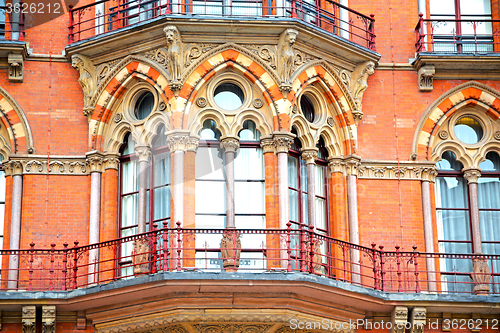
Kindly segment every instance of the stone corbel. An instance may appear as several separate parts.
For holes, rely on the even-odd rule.
[[[441,327],[441,331],[444,332],[450,332],[451,330],[451,313],[445,312],[442,313]]]
[[[426,65],[421,67],[418,71],[419,90],[422,91],[432,91],[433,89],[433,79],[435,72],[435,66]]]
[[[361,157],[360,157],[356,155],[352,154],[343,159],[346,167],[346,174],[349,175],[358,176],[358,170],[361,165]]]
[[[263,153],[274,153],[275,151],[275,144],[273,139],[272,136],[263,136],[265,137],[261,137],[260,144],[261,148],[263,149]]]
[[[36,323],[36,307],[34,306],[23,306],[22,309],[22,332],[25,333],[35,333]]]
[[[273,134],[273,138],[276,150],[276,153],[283,153],[281,152],[287,153],[291,147],[292,144],[295,137],[296,136],[292,133],[286,132],[274,132]]]
[[[14,82],[23,82],[23,78],[24,60],[23,54],[19,53],[11,53],[8,55],[9,73],[9,81]]]
[[[179,130],[174,130],[166,133],[167,139],[167,143],[171,152],[180,151],[186,152],[190,141],[189,131]]]
[[[239,142],[238,137],[232,136],[226,136],[221,138],[220,148],[221,147],[226,152],[232,152],[236,153],[240,146]]]
[[[291,29],[287,29],[280,34],[279,42],[277,48],[278,61],[277,65],[278,74],[281,81],[279,89],[282,94],[285,100],[292,89],[292,87],[290,80],[292,75],[293,67],[295,59],[295,52],[293,46],[296,40],[299,31],[289,28]]]
[[[404,333],[405,331],[406,324],[408,320],[408,308],[403,306],[396,306],[392,312],[391,317],[392,328],[391,329],[391,333]]]
[[[77,313],[77,321],[76,326],[77,330],[85,330],[87,325],[86,324],[87,319],[86,321],[85,311],[83,310],[79,310]]]
[[[368,87],[367,80],[370,75],[374,74],[375,67],[375,63],[371,61],[369,61],[358,64],[352,74],[352,78],[350,88],[355,105],[355,110],[352,111],[354,117],[355,117],[356,126],[363,117],[362,106],[362,99],[364,93]]]
[[[83,113],[87,118],[89,123],[94,109],[91,102],[93,97],[96,92],[97,85],[96,80],[95,68],[92,62],[89,57],[79,54],[74,54],[72,57],[72,67],[79,71],[80,75],[78,81],[82,89],[84,97],[84,102]]]
[[[86,153],[86,161],[89,166],[90,172],[97,172],[102,173],[104,170],[105,163],[104,162],[105,157],[103,153],[99,151],[94,151]]]
[[[424,307],[414,307],[411,313],[411,317],[410,322],[411,324],[410,333],[422,333],[424,332],[424,328],[426,324],[426,308]]]
[[[169,25],[164,27],[163,31],[165,35],[167,42],[167,46],[166,55],[168,62],[168,67],[167,69],[170,75],[169,87],[174,93],[177,96],[182,87],[181,78],[184,62],[184,46],[181,37],[180,33],[177,27],[173,25]]]
[[[56,331],[56,307],[54,306],[43,306],[42,309],[42,333],[55,333]]]

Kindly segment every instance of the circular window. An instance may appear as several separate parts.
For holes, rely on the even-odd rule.
[[[144,92],[137,100],[135,104],[134,113],[135,117],[139,120],[142,120],[146,118],[153,110],[155,99],[153,93],[148,91],[149,92]]]
[[[315,116],[314,106],[311,100],[307,96],[303,95],[300,100],[300,107],[303,114],[306,119],[310,122],[314,122]]]
[[[221,108],[225,110],[231,111],[235,110],[239,108],[243,105],[244,98],[244,94],[242,90],[238,85],[231,83],[222,83],[215,89],[214,94],[214,99],[216,104]]]
[[[460,141],[467,144],[475,144],[479,142],[483,138],[484,132],[483,134],[483,129],[480,123],[475,119],[471,117],[466,116],[459,119],[456,123],[454,129],[455,134]]]

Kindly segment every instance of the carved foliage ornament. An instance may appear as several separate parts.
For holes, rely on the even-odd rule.
[[[226,151],[224,152],[236,152],[237,148],[238,150],[240,146],[239,141],[233,138],[226,138],[221,140],[220,147]]]
[[[22,329],[23,333],[35,333],[36,323],[36,307],[34,306],[24,306],[22,309]]]
[[[405,331],[405,326],[408,320],[408,308],[403,306],[396,306],[392,312],[391,319],[392,324],[391,333],[404,333]]]
[[[419,88],[420,91],[432,91],[433,89],[433,78],[435,73],[435,69],[434,66],[424,66],[420,68],[418,72]]]
[[[12,53],[8,55],[9,73],[9,81],[16,82],[23,82],[23,76],[24,62],[23,55],[19,53]]]
[[[489,284],[491,277],[491,272],[489,268],[487,259],[479,258],[475,258],[473,261],[473,272],[470,274],[475,284],[475,286],[473,290],[475,294],[482,295],[486,295],[490,292]]]
[[[368,87],[367,80],[370,75],[374,74],[375,69],[375,65],[372,61],[368,61],[357,65],[357,66],[352,75],[351,87],[352,96],[353,96],[357,111],[362,118],[362,99],[364,93]]]
[[[42,333],[55,333],[56,331],[56,307],[54,306],[43,306],[42,309]]]
[[[95,77],[95,68],[90,59],[86,56],[78,54],[74,54],[72,57],[72,67],[79,71],[80,75],[78,81],[82,89],[84,97],[84,106],[83,111],[84,115],[90,119],[91,114],[93,109],[91,102],[94,95],[96,91],[97,86]]]

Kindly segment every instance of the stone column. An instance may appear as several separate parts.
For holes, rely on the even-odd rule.
[[[301,158],[306,162],[307,176],[307,189],[308,197],[307,195],[308,207],[308,219],[309,225],[316,227],[316,216],[315,193],[315,162],[317,158],[318,154],[318,148],[308,148],[306,149],[302,149],[302,153]]]
[[[23,179],[22,175],[23,171],[23,164],[19,161],[9,161],[4,163],[6,175],[12,175],[12,202],[11,219],[10,242],[10,250],[15,250],[20,249],[21,219],[22,205]],[[18,279],[19,275],[18,271],[19,267],[19,257],[16,255],[11,255],[9,258],[8,285],[8,289],[17,289],[18,285]]]
[[[235,216],[234,193],[234,160],[237,149],[239,149],[239,141],[237,137],[232,136],[222,137],[220,146],[225,152],[225,163],[226,185],[226,228],[235,228]]]
[[[176,223],[180,221],[182,226],[184,223],[184,157],[189,139],[189,131],[175,130],[166,133],[168,145],[173,158],[174,163],[173,178],[172,183],[173,187],[172,192],[173,206],[173,212],[172,227],[176,227]]]
[[[278,187],[279,219],[279,228],[284,229],[288,228],[286,225],[289,221],[289,207],[288,184],[288,152],[295,136],[294,134],[287,132],[274,132],[273,137],[278,158]]]
[[[90,193],[89,235],[89,244],[99,243],[100,239],[100,222],[101,200],[101,174],[103,171],[104,153],[97,151],[93,151],[86,154],[87,159],[86,161],[90,169],[91,184]],[[91,284],[98,282],[98,267],[99,249],[91,249],[89,253],[88,283]]]
[[[141,146],[135,146],[135,151],[138,157],[138,185],[139,189],[138,198],[138,233],[142,233],[146,232],[146,223],[147,201],[147,189],[148,171],[149,159],[151,155],[151,148],[145,145]]]
[[[345,158],[347,177],[347,191],[349,232],[349,240],[351,243],[359,245],[359,229],[358,216],[357,193],[357,172],[360,165],[360,157],[354,155],[350,155]],[[360,268],[360,251],[352,249],[351,252],[351,261],[352,283],[361,283]]]
[[[434,237],[433,232],[432,209],[430,185],[430,182],[434,182],[435,177],[437,174],[437,168],[425,168],[422,172],[421,190],[422,200],[422,205],[424,229],[425,251],[429,253],[434,253]],[[427,271],[428,289],[429,291],[433,292],[437,291],[435,268],[435,259],[431,257],[427,257],[426,260]]]
[[[472,233],[474,253],[482,254],[482,248],[481,235],[479,215],[478,200],[477,183],[478,179],[481,175],[481,171],[476,168],[469,168],[463,170],[464,174],[464,178],[467,179],[469,192],[470,202]]]

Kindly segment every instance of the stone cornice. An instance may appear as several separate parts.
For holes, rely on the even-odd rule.
[[[34,155],[14,154],[9,157],[9,160],[3,163],[6,170],[6,175],[26,174],[35,175],[42,175],[46,174],[57,175],[88,175],[90,171],[90,167],[88,162],[86,156],[60,156]]]

